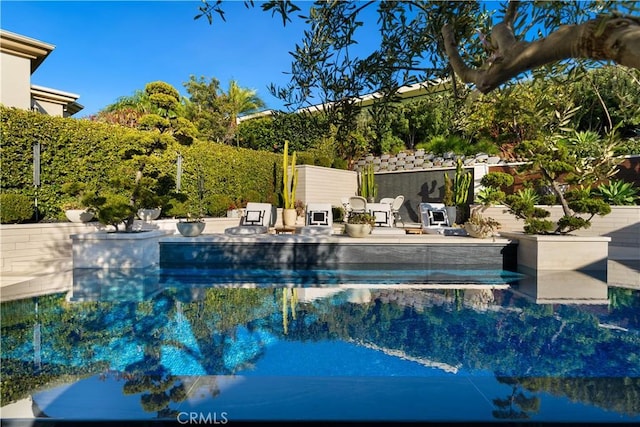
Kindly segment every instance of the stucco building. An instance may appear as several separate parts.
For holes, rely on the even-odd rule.
[[[36,111],[53,116],[70,117],[85,108],[77,102],[79,95],[32,84],[31,79],[32,75],[55,48],[55,46],[41,41],[0,29],[0,102],[4,106]]]

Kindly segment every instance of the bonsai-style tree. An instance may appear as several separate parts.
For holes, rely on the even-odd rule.
[[[184,145],[191,144],[197,132],[192,123],[177,114],[181,108],[179,92],[169,84],[162,82],[153,82],[146,85],[143,98],[148,105],[148,113],[141,116],[136,123],[137,128],[148,131],[142,137],[140,132],[132,132],[122,142],[121,154],[122,167],[115,171],[109,185],[110,190],[99,194],[87,194],[85,201],[96,210],[99,221],[105,224],[112,225],[117,229],[122,222],[127,232],[133,231],[135,216],[140,208],[154,208],[163,204],[162,196],[168,196],[168,191],[154,165],[156,158],[168,147],[177,142]]]
[[[489,172],[481,178],[480,183],[484,188],[478,192],[478,194],[475,201],[485,206],[489,206],[496,204],[503,203],[506,196],[505,189],[514,184],[514,178],[512,175],[502,172]]]
[[[562,207],[564,215],[555,224],[544,218],[548,216],[548,212],[541,208],[534,207],[534,200],[530,197],[525,200],[524,192],[506,197],[506,203],[515,215],[525,220],[525,232],[535,234],[552,232],[562,234],[590,226],[590,220],[596,215],[603,216],[611,212],[610,206],[603,200],[595,197],[591,194],[591,186],[597,181],[608,178],[616,172],[620,159],[615,156],[615,147],[620,143],[614,133],[610,133],[604,140],[595,135],[597,141],[589,152],[585,152],[585,147],[579,134],[572,132],[557,133],[535,140],[525,142],[516,147],[517,151],[529,161],[520,169],[540,174],[542,183],[550,188]],[[562,187],[562,183],[573,184],[574,188],[565,192]]]

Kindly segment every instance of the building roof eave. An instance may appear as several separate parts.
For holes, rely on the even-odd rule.
[[[85,107],[78,103],[77,102],[79,95],[54,89],[43,87],[44,86],[31,85],[31,95],[32,99],[42,101],[50,102],[63,105],[65,111],[70,115],[76,114]]]
[[[20,57],[26,58],[30,60],[30,69],[32,74],[55,48],[55,46],[38,40],[0,29],[0,51],[5,52]]]

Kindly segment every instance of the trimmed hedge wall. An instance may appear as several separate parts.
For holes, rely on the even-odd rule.
[[[101,192],[118,192],[108,184],[116,177],[130,174],[133,180],[136,164],[145,161],[144,175],[153,177],[157,183],[156,190],[175,191],[177,153],[183,156],[183,168],[181,192],[187,195],[191,211],[196,213],[201,200],[206,215],[222,214],[226,204],[238,200],[265,201],[278,204],[282,185],[281,155],[267,152],[236,148],[211,142],[196,141],[190,146],[181,145],[173,138],[148,131],[141,131],[120,126],[70,118],[52,117],[29,111],[0,107],[0,147],[2,158],[2,167],[0,171],[0,188],[3,193],[23,194],[38,202],[39,220],[60,220],[65,217],[61,205],[70,198],[61,190],[65,182],[81,182],[86,184],[86,189]],[[33,144],[41,143],[41,186],[36,189],[33,184]],[[144,156],[151,144],[158,144],[163,148],[154,150],[150,156]]]

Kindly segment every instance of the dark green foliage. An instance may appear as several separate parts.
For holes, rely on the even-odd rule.
[[[333,220],[335,222],[341,222],[344,220],[345,214],[345,209],[341,206],[332,206],[332,210]]]
[[[221,194],[214,194],[206,199],[206,209],[208,214],[215,217],[220,217],[225,216],[226,212],[233,207],[235,209],[235,201],[229,196]]]
[[[512,175],[502,172],[490,172],[483,176],[480,181],[481,185],[485,187],[479,191],[476,197],[476,202],[480,203],[486,206],[503,203],[506,196],[504,190],[514,184],[514,178]]]
[[[0,140],[2,144],[3,166],[0,170],[0,187],[3,193],[19,193],[33,200],[35,195],[32,180],[32,144],[38,140],[41,144],[41,186],[38,190],[38,206],[43,220],[64,219],[62,205],[71,196],[62,189],[64,183],[83,183],[87,192],[117,202],[109,202],[111,213],[123,211],[121,200],[111,197],[119,194],[129,200],[137,170],[144,164],[143,175],[149,187],[138,187],[139,203],[148,203],[147,189],[152,190],[162,203],[163,212],[166,216],[182,202],[182,211],[198,212],[199,194],[206,198],[215,194],[226,194],[235,199],[259,194],[259,201],[277,203],[281,185],[281,155],[236,148],[208,142],[197,141],[188,146],[181,145],[170,135],[132,129],[121,126],[68,118],[52,117],[25,111],[1,107],[0,112]],[[183,201],[175,199],[176,155],[178,151],[183,155],[182,193],[187,198]],[[157,206],[139,206],[148,208]]]
[[[515,194],[505,197],[505,204],[509,207],[509,211],[517,217],[525,221],[524,230],[526,234],[545,234],[549,233],[553,230],[555,225],[552,221],[544,219],[550,216],[550,212],[534,205],[538,202],[537,195],[530,189],[520,190]]]
[[[8,193],[9,194],[0,194],[0,223],[17,223],[25,221],[29,219],[34,215],[33,200],[29,197],[25,195]]]
[[[556,195],[554,194],[546,194],[541,196],[540,197],[540,204],[552,206],[550,205],[554,205],[558,203],[558,199]]]
[[[632,183],[628,183],[621,180],[613,180],[606,184],[602,184],[597,187],[595,194],[603,199],[607,203],[611,205],[635,205],[640,198],[638,195],[638,190],[634,187]]]
[[[568,204],[570,208],[577,212],[582,213],[586,213],[592,215],[596,215],[603,216],[611,213],[611,209],[609,205],[605,202],[599,199],[593,198],[586,197],[573,200],[569,200]]]
[[[472,155],[483,152],[490,154],[498,154],[498,147],[492,142],[486,139],[481,140],[474,142],[473,140],[457,135],[452,135],[446,136],[442,135],[438,135],[433,137],[426,143],[417,144],[416,148],[420,148],[432,153],[439,155],[449,152],[466,155]]]
[[[582,228],[586,229],[590,227],[590,222],[584,218],[573,216],[567,216],[565,215],[558,220],[558,227],[566,232],[570,232]]]
[[[511,186],[514,182],[514,178],[512,175],[502,172],[489,172],[481,178],[481,184],[486,187],[494,187],[500,189],[504,189]]]
[[[359,212],[361,213],[352,213],[348,216],[347,221],[350,224],[368,224],[372,226],[372,228],[375,224],[375,219],[371,214],[367,213],[363,213]]]
[[[502,203],[506,196],[505,192],[498,189],[494,187],[489,186],[480,190],[477,194],[475,199],[476,203],[479,203],[486,206],[489,206]]]
[[[100,222],[107,225],[113,225],[117,231],[119,228],[126,220],[128,218],[136,213],[137,209],[130,205],[130,199],[124,195],[108,193],[104,196],[92,197],[91,196],[85,199],[85,203],[90,207],[97,211],[97,217]]]

